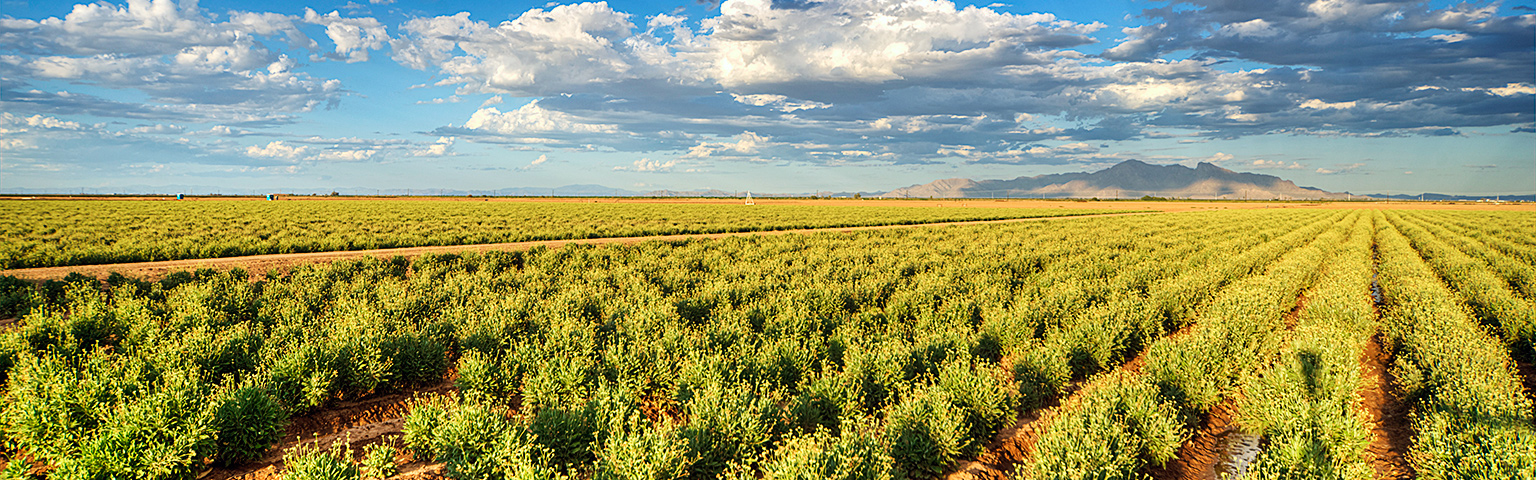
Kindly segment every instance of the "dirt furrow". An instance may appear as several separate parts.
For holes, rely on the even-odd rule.
[[[1371,441],[1367,448],[1367,454],[1379,480],[1409,479],[1414,477],[1414,471],[1406,459],[1413,434],[1408,418],[1409,406],[1394,394],[1395,379],[1390,369],[1392,359],[1390,351],[1383,347],[1381,335],[1377,334],[1371,338],[1362,354],[1362,373],[1364,380],[1360,394],[1371,430]]]

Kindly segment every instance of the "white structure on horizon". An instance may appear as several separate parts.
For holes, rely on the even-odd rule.
[[[747,191],[746,194],[744,205],[749,206],[755,205],[749,191]]]

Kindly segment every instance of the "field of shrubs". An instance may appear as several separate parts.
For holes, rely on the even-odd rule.
[[[301,201],[202,200],[196,201],[0,200],[0,271],[6,269],[246,256],[251,255],[379,249],[401,247],[461,245],[528,241],[779,230],[1063,216],[1105,213],[1112,209],[1010,208],[919,208],[895,202],[870,202],[871,206],[762,204],[747,208],[737,204],[684,204],[467,201],[385,199],[377,200]]]
[[[1421,478],[1536,478],[1536,435],[1531,394],[1518,367],[1533,360],[1536,217],[1522,213],[1277,209],[1066,219],[1041,222],[595,246],[333,262],[251,280],[239,270],[183,272],[152,282],[120,277],[34,284],[0,276],[0,317],[18,317],[0,332],[0,431],[5,478],[91,479],[121,478],[190,479],[278,454],[284,479],[349,479],[394,477],[406,461],[439,465],[451,479],[929,479],[955,474],[987,478],[1074,479],[1174,478],[1203,467],[1234,478],[1383,479],[1385,468],[1406,468]],[[362,445],[307,443],[278,452],[290,420],[379,395],[411,395],[398,430]],[[1391,398],[1405,406],[1406,433],[1384,433],[1381,408],[1361,399],[1372,377],[1361,366],[1370,347],[1387,352]],[[1218,465],[1200,467],[1194,452],[1221,416],[1257,448],[1250,456],[1217,454]],[[1374,445],[1390,439],[1408,445],[1401,458],[1388,458]]]

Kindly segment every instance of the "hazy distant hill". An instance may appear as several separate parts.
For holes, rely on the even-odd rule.
[[[1334,193],[1315,188],[1298,186],[1293,182],[1270,175],[1236,172],[1208,163],[1199,163],[1195,169],[1178,165],[1153,165],[1135,160],[1128,160],[1107,169],[1090,173],[1085,172],[1021,177],[1010,180],[992,180],[946,179],[899,189],[886,193],[885,197],[906,198],[1070,197],[1133,198],[1148,196],[1205,199],[1343,199],[1352,197],[1347,193]]]
[[[1467,201],[1494,200],[1528,202],[1536,201],[1536,195],[1529,194],[1525,195],[1451,195],[1432,193],[1424,193],[1417,195],[1400,194],[1384,195],[1379,195],[1373,194],[1372,197],[1396,200],[1450,201]]]

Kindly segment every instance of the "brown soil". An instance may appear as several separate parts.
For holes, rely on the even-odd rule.
[[[1233,398],[1228,398],[1212,409],[1196,430],[1194,435],[1182,445],[1178,452],[1176,459],[1163,466],[1149,465],[1145,471],[1155,480],[1218,480],[1218,467],[1228,454],[1224,439],[1238,432],[1238,427],[1235,421],[1237,411],[1236,402]]]
[[[844,227],[707,234],[689,234],[516,242],[491,244],[413,247],[369,250],[262,255],[201,259],[18,269],[0,271],[0,275],[7,275],[31,281],[59,280],[73,272],[102,279],[113,272],[140,279],[159,279],[172,272],[208,268],[224,270],[240,268],[246,271],[252,280],[261,279],[268,271],[279,271],[299,265],[365,257],[414,257],[430,253],[449,253],[526,250],[539,246],[554,248],[570,244],[635,244],[650,241],[666,242],[760,235],[809,234],[823,232],[841,232],[1040,221],[1092,217],[1148,214],[1153,212],[1127,212],[1088,215],[973,221],[944,222],[923,224]]]
[[[1381,334],[1376,334],[1370,339],[1362,353],[1362,374],[1364,378],[1361,395],[1372,435],[1367,454],[1376,473],[1375,479],[1408,479],[1414,477],[1414,472],[1407,459],[1413,433],[1408,418],[1409,406],[1395,395],[1395,380],[1389,368],[1392,360],[1390,352],[1383,348]]]
[[[1516,358],[1514,360],[1516,364],[1517,373],[1528,397],[1536,397],[1536,365],[1529,361]]]
[[[445,380],[437,384],[409,391],[379,395],[353,401],[342,402],[303,416],[290,419],[282,439],[261,459],[231,468],[215,468],[203,474],[200,480],[265,480],[279,478],[285,453],[296,447],[323,448],[344,442],[360,460],[366,446],[387,441],[399,442],[405,417],[414,399],[420,396],[438,395],[452,390],[452,384]],[[399,477],[406,477],[408,473],[422,474],[440,470],[441,465],[433,466],[414,459],[410,454],[401,452],[396,458],[396,463],[402,465]]]

